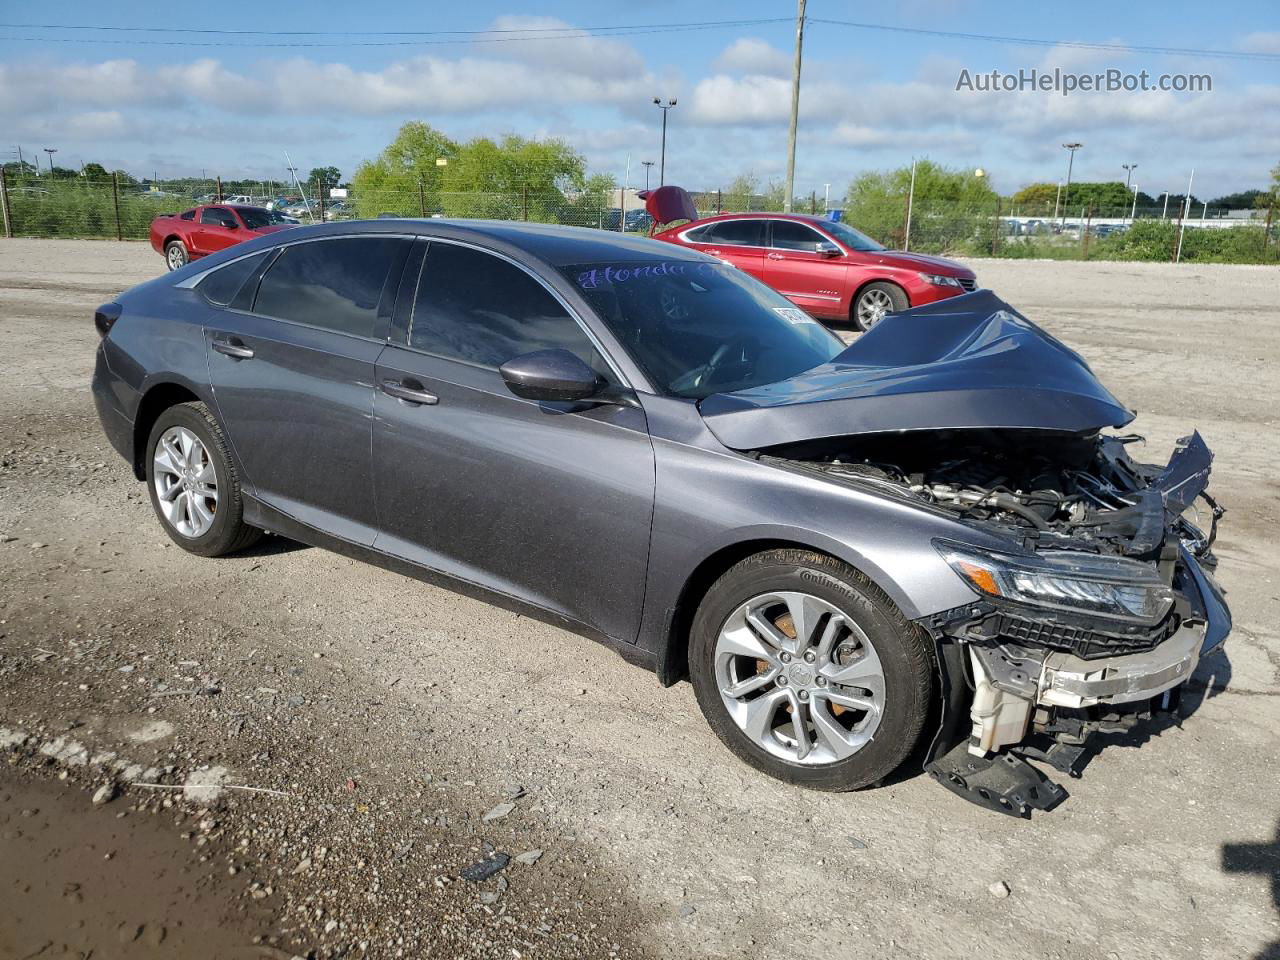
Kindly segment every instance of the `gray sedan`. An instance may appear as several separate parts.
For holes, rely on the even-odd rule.
[[[1185,439],[1165,468],[1132,461],[1127,438],[1106,433],[1133,419],[1078,356],[986,290],[892,316],[850,346],[751,276],[693,250],[604,232],[513,223],[385,220],[303,227],[248,242],[133,289],[94,315],[102,338],[92,387],[105,434],[146,485],[162,528],[184,549],[209,558],[246,548],[268,531],[340,551],[540,617],[601,641],[670,684],[688,677],[707,722],[739,758],[778,779],[819,789],[846,790],[879,783],[914,755],[951,791],[998,812],[1026,816],[1066,795],[1034,762],[1078,773],[1089,737],[1170,708],[1199,660],[1225,640],[1231,619],[1211,575],[1213,534],[1183,516],[1198,499],[1215,527],[1219,510],[1206,491],[1211,456],[1198,434]]]

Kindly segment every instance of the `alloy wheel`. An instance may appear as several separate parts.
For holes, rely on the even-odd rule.
[[[859,322],[864,330],[868,329],[883,319],[885,315],[893,311],[893,301],[887,292],[881,289],[871,289],[864,292],[858,301],[857,314]]]
[[[203,442],[190,429],[175,425],[162,434],[154,452],[153,482],[160,507],[166,522],[182,536],[193,539],[203,536],[213,526],[218,506],[218,492],[216,471]]]
[[[169,246],[167,253],[168,266],[170,270],[176,270],[185,265],[185,252],[179,244],[174,243]]]
[[[715,645],[714,664],[716,683],[729,716],[757,747],[780,759],[803,765],[829,764],[849,758],[869,742],[881,723],[885,702],[885,679],[880,659],[867,635],[848,615],[821,598],[802,592],[776,592],[758,595],[737,608],[722,625]]]

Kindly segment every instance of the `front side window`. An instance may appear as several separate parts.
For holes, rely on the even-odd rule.
[[[764,221],[759,219],[743,219],[717,222],[712,226],[708,241],[725,245],[748,246],[763,246]]]
[[[817,252],[823,245],[830,245],[830,242],[815,230],[800,222],[775,219],[772,223],[772,236],[770,245],[774,248],[808,252]]]
[[[220,208],[208,207],[203,210],[201,216],[201,224],[214,225],[233,228],[239,225],[234,215],[228,210]]]
[[[378,307],[392,265],[398,262],[406,241],[391,237],[364,236],[315,241],[287,246],[261,279],[253,312],[268,316],[324,328],[341,333],[370,337],[379,336]]]
[[[454,244],[432,242],[424,261],[413,312],[409,341],[411,347],[442,357],[495,368],[520,355],[537,350],[559,348],[572,352],[607,379],[611,379],[608,365],[580,324],[545,287],[522,269],[491,254]]]
[[[731,266],[718,263],[672,260],[581,264],[560,268],[662,393],[697,399],[716,393],[745,389],[789,378],[830,360],[845,348],[842,341],[776,292]]]

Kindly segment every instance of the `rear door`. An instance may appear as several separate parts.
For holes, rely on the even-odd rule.
[[[641,614],[655,486],[654,456],[643,411],[634,406],[538,403],[517,398],[508,390],[497,369],[501,363],[532,350],[558,347],[573,351],[608,380],[622,382],[583,325],[539,279],[509,259],[471,246],[432,239],[415,279],[408,268],[400,302],[413,298],[411,315],[396,316],[408,333],[395,335],[377,364],[374,409],[374,469],[380,525],[377,549],[542,607],[615,638],[634,641]],[[413,391],[418,400],[399,399],[385,391]]]
[[[358,544],[370,545],[377,533],[370,457],[374,363],[383,348],[399,274],[412,241],[382,234],[307,241],[285,246],[271,259],[259,281],[251,278],[229,307],[218,309],[206,325],[208,366],[216,404],[251,492],[266,505],[308,525]]]
[[[766,283],[812,315],[826,319],[847,319],[845,292],[848,286],[848,263],[843,252],[835,243],[812,227],[799,221],[776,219],[769,221],[769,249],[765,259],[764,279]]]
[[[696,240],[687,241],[690,246],[733,265],[754,277],[763,280],[766,272],[765,259],[765,221],[761,218],[744,217],[727,220],[715,221],[700,230]]]
[[[194,252],[203,255],[217,252],[245,239],[243,228],[233,211],[226,207],[206,206],[200,212],[199,221],[192,229],[192,244]]]

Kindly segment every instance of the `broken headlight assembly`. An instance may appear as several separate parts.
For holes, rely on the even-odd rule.
[[[1174,605],[1174,594],[1152,565],[1133,560],[1068,551],[1034,556],[1003,554],[945,541],[935,541],[935,546],[954,571],[981,596],[1046,610],[1069,612],[1146,625],[1160,623]]]

